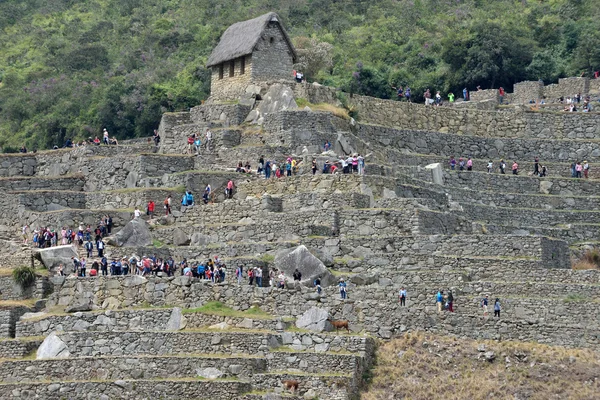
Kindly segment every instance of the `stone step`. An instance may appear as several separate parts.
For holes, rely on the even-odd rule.
[[[179,356],[105,356],[68,358],[45,360],[25,360],[1,361],[0,380],[5,383],[17,383],[67,380],[76,376],[83,377],[87,380],[117,380],[194,378],[202,375],[207,368],[217,369],[221,379],[240,379],[253,382],[252,376],[264,373],[276,374],[280,371],[292,371],[296,373],[311,374],[333,371],[337,374],[348,376],[360,368],[363,359],[355,355],[328,353],[289,352],[274,351],[265,358],[250,355],[230,356],[224,354],[213,356],[198,354],[190,354]]]
[[[86,332],[56,332],[57,342],[62,341],[70,357],[93,356],[181,355],[189,354],[192,349],[199,349],[204,354],[226,354],[235,356],[245,354],[252,354],[263,356],[272,350],[276,350],[288,345],[293,345],[295,350],[310,351],[314,352],[341,351],[353,353],[365,351],[370,344],[371,339],[361,336],[291,332],[280,333],[264,331],[237,331],[198,330],[173,332],[165,335],[165,332],[155,331],[104,332],[100,337],[95,338]],[[51,359],[52,353],[44,353]]]
[[[151,398],[182,400],[202,399],[211,400],[229,400],[240,397],[252,390],[251,384],[237,380],[217,380],[213,381],[192,379],[167,380],[153,379],[151,380],[126,380],[104,381],[68,381],[49,383],[20,383],[0,384],[0,399],[29,398],[41,398],[50,400],[75,399],[90,399],[107,400],[112,399],[145,400]]]

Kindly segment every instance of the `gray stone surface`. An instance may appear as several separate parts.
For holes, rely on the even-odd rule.
[[[298,269],[302,275],[302,283],[311,285],[316,277],[321,277],[321,285],[325,287],[334,283],[336,279],[320,260],[311,253],[303,244],[292,249],[288,249],[280,250],[275,257],[274,262],[274,266],[285,273],[286,278],[292,280],[295,269]]]
[[[166,325],[166,330],[171,331],[175,331],[185,329],[187,323],[187,319],[183,316],[181,308],[175,307],[172,311],[171,315]]]
[[[60,358],[66,358],[70,357],[69,351],[64,341],[60,338],[54,332],[46,337],[38,349],[36,355],[36,359],[41,360],[45,359]]]
[[[301,329],[305,329],[316,332],[331,331],[333,328],[330,322],[328,321],[329,315],[328,311],[322,308],[316,307],[312,307],[304,312],[296,321],[296,326]]]
[[[46,268],[50,270],[54,270],[62,263],[66,272],[71,270],[73,264],[72,257],[77,257],[79,256],[74,245],[66,245],[64,246],[60,246],[43,249],[36,249],[33,253],[35,258],[41,261]]]
[[[296,109],[297,105],[294,98],[294,93],[290,86],[280,84],[275,84],[271,86],[258,107],[258,111],[260,115],[264,115],[290,109]]]
[[[152,243],[152,235],[147,223],[142,218],[136,218],[128,222],[118,233],[116,233],[108,243],[121,247],[135,247],[150,246]]]

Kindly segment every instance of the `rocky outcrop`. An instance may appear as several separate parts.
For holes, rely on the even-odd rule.
[[[74,245],[66,245],[64,246],[60,246],[34,250],[33,254],[36,259],[42,262],[45,267],[50,270],[53,270],[61,264],[65,267],[65,272],[73,265],[72,257],[78,257],[78,254]]]
[[[116,234],[111,238],[107,239],[108,243],[120,247],[140,247],[152,245],[152,236],[148,225],[142,218],[135,218],[129,222]]]
[[[303,244],[295,248],[279,250],[274,260],[274,266],[278,269],[282,271],[288,280],[292,280],[294,271],[298,269],[302,275],[302,279],[301,283],[311,285],[315,278],[319,277],[321,280],[321,286],[327,286],[335,283],[335,278],[320,260],[311,253]]]

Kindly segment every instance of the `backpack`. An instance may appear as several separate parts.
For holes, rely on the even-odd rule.
[[[187,200],[188,205],[191,205],[192,201],[193,203],[193,198],[192,194],[188,194],[186,197],[186,202]]]

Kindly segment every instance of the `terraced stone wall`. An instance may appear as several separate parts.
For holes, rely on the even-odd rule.
[[[428,288],[425,281],[419,287],[409,286],[409,310],[397,306],[397,288],[387,286],[363,287],[351,285],[348,292],[351,302],[342,302],[338,300],[337,288],[324,288],[324,294],[329,301],[321,304],[312,289],[302,288],[296,290],[256,289],[246,285],[211,285],[193,282],[181,278],[153,280],[134,286],[126,284],[121,287],[123,295],[118,295],[116,289],[110,289],[115,296],[132,305],[145,301],[151,304],[179,304],[185,307],[193,307],[216,299],[232,307],[243,309],[258,303],[265,311],[277,315],[296,318],[313,305],[325,306],[336,319],[346,319],[350,321],[353,329],[365,330],[383,338],[389,337],[393,334],[416,328],[467,336],[519,340],[530,340],[560,345],[599,348],[600,342],[596,322],[600,312],[594,303],[577,301],[569,302],[557,298],[549,304],[548,295],[566,295],[571,290],[581,291],[582,285],[565,286],[564,292],[549,291],[547,286],[535,283],[516,285],[512,283],[492,282],[482,285],[478,282],[466,282],[457,287],[455,293],[457,312],[451,315],[436,315],[434,297],[440,283],[436,283],[434,288]],[[135,352],[135,339],[124,338],[117,332],[81,341],[77,334],[68,334],[67,341],[73,352],[90,355],[97,354],[109,355],[118,344],[110,340],[110,335],[118,335],[124,343],[131,344],[127,350],[119,346],[120,351]],[[483,293],[489,293],[493,296],[511,296],[510,300],[503,303],[504,318],[499,321],[481,320],[479,302]],[[82,291],[94,293],[98,300],[110,290],[105,286],[108,281],[126,282],[137,278],[100,279],[80,281]],[[186,343],[173,335],[161,335],[159,344],[173,352],[185,352]],[[197,338],[207,341],[206,348],[228,352],[225,337],[227,333],[223,333],[219,342],[211,346],[211,336]],[[68,280],[60,291],[65,305],[69,300],[69,293],[76,294],[74,280]],[[256,345],[256,340],[249,340],[247,350]],[[306,347],[317,349],[318,343],[314,341]],[[519,298],[522,293],[540,298]],[[595,292],[589,292],[589,296],[597,296]],[[55,296],[47,304],[54,304]],[[534,273],[529,279],[537,279]],[[145,343],[156,343],[151,339]],[[544,272],[537,270],[541,277]]]
[[[0,176],[4,177],[19,176],[31,176],[35,175],[37,164],[37,160],[35,154],[4,154],[0,156]]]
[[[12,276],[0,276],[0,300],[19,300],[33,298],[41,298],[46,294],[52,290],[52,286],[47,277],[39,277],[34,284],[27,288],[23,288],[14,282]]]
[[[190,109],[190,117],[192,122],[200,124],[215,121],[219,121],[224,122],[226,126],[233,125],[238,125],[244,122],[252,108],[251,106],[239,104],[233,104],[214,102],[198,106]]]
[[[16,359],[25,357],[38,348],[43,341],[40,339],[28,340],[28,341],[5,339],[0,339],[0,359]],[[5,395],[8,393],[0,393],[0,396]],[[10,398],[9,396],[4,398]]]

